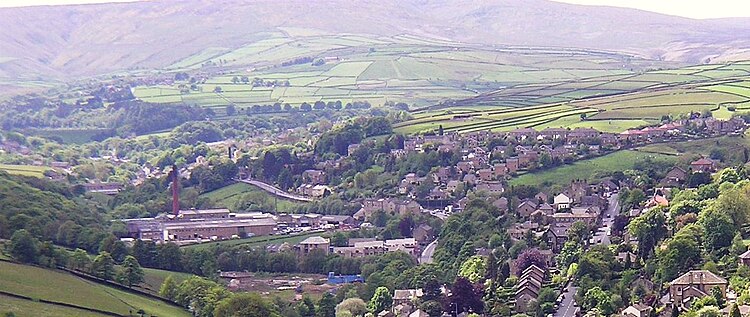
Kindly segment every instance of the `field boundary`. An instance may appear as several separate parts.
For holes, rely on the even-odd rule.
[[[93,308],[85,307],[72,304],[42,299],[37,299],[30,297],[22,295],[11,293],[6,291],[0,290],[0,295],[2,295],[19,299],[46,304],[54,305],[59,306],[70,308],[78,309],[91,312],[102,314],[110,316],[121,317],[127,317],[127,315],[123,315],[108,311],[101,310]]]

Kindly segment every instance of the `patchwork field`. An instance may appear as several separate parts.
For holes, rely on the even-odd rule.
[[[0,262],[0,289],[6,292],[33,298],[59,302],[126,315],[142,308],[148,315],[169,316],[191,316],[188,312],[179,307],[160,301],[129,292],[88,281],[67,273],[6,262]],[[60,310],[54,305],[43,305],[37,302],[19,303],[14,304],[0,304],[0,309],[17,309],[21,307],[35,310],[23,312],[31,316],[47,316],[46,311],[50,311],[60,316],[78,316],[70,313],[70,309]],[[5,305],[12,307],[1,308]]]
[[[515,85],[580,80],[588,77],[633,75],[632,70],[641,70],[654,66],[654,61],[642,60],[610,53],[580,50],[518,47],[488,47],[434,39],[406,37],[375,38],[356,35],[312,35],[293,37],[277,34],[269,34],[270,38],[233,50],[222,48],[211,48],[172,65],[172,70],[191,71],[206,65],[220,64],[225,67],[238,69],[233,73],[211,77],[203,83],[198,84],[196,90],[181,95],[178,82],[173,86],[138,87],[133,91],[137,97],[146,101],[164,103],[183,102],[209,106],[232,104],[243,107],[259,104],[288,103],[297,105],[303,102],[328,101],[368,101],[375,105],[390,101],[425,106],[443,101],[475,97],[481,93]],[[252,83],[255,78],[263,80],[264,92],[258,93]],[[245,83],[234,80],[235,76],[239,78],[247,75],[249,82]],[[216,86],[222,87],[222,93],[213,92]],[[662,67],[670,64],[659,62]],[[603,90],[594,93],[607,93]]]
[[[549,127],[591,127],[607,132],[618,133],[628,129],[657,124],[664,115],[675,117],[693,112],[711,112],[713,116],[722,119],[731,118],[734,114],[747,111],[750,104],[750,76],[734,77],[737,69],[750,69],[746,64],[728,64],[696,69],[683,69],[685,73],[666,73],[662,71],[632,75],[608,76],[561,83],[520,85],[467,99],[420,109],[412,112],[413,119],[395,125],[396,131],[403,133],[431,132],[438,130],[441,125],[445,131],[469,132],[481,130],[504,131],[524,127],[543,129]],[[711,72],[712,77],[700,75],[707,71],[716,72],[725,68],[730,68],[736,71],[723,73],[730,77],[715,79],[719,75]]]

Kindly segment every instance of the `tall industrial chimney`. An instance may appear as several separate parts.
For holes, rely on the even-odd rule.
[[[172,212],[174,216],[178,216],[180,208],[179,195],[179,180],[177,166],[173,164],[171,173],[170,173],[172,185]]]

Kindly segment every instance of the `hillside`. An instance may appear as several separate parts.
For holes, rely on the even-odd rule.
[[[214,55],[228,52],[261,40],[335,34],[361,34],[373,36],[391,36],[406,34],[421,38],[440,39],[484,44],[573,47],[627,52],[650,58],[699,63],[710,59],[717,61],[747,56],[750,41],[744,36],[750,29],[746,19],[718,20],[693,20],[629,9],[581,6],[538,0],[429,1],[419,0],[392,2],[366,0],[284,1],[222,1],[191,0],[187,1],[154,1],[134,3],[55,7],[0,8],[0,78],[29,79],[100,74],[123,70],[163,68],[197,54]]]
[[[3,295],[0,299],[0,312],[12,311],[19,316],[106,316],[105,314],[84,310],[87,308],[122,315],[127,315],[142,309],[149,315],[166,316],[190,316],[188,312],[179,307],[154,299],[119,289],[85,280],[68,273],[6,262],[0,262],[0,288],[3,292],[35,299],[36,301],[24,300]],[[66,304],[78,307],[74,308],[48,303],[44,303],[37,300],[42,300]]]

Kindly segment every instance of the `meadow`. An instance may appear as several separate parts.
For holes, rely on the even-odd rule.
[[[143,308],[147,314],[162,316],[191,316],[188,312],[179,307],[134,293],[89,281],[65,272],[6,262],[0,262],[0,287],[3,291],[18,295],[58,302],[125,315]],[[23,312],[33,316],[46,316],[45,310],[57,311],[59,306],[25,303],[26,308],[35,310]],[[54,313],[64,317],[69,312],[61,311]]]
[[[261,205],[271,207],[278,212],[291,212],[302,203],[276,197],[261,189],[252,185],[244,183],[236,183],[213,191],[202,194],[200,197],[207,198],[211,201],[214,207],[226,208],[233,210],[237,202],[244,196],[248,194],[257,205]]]
[[[576,179],[584,179],[589,181],[593,181],[603,178],[609,173],[633,168],[635,162],[648,157],[657,159],[676,160],[674,156],[656,153],[648,153],[630,150],[623,150],[598,157],[590,159],[578,161],[571,164],[565,165],[555,168],[536,172],[526,173],[510,180],[509,183],[514,186],[521,185],[563,186]]]
[[[43,166],[21,165],[0,164],[0,171],[4,171],[12,175],[16,175],[36,177],[40,178],[44,177],[44,172],[48,171],[53,169],[52,168]]]

